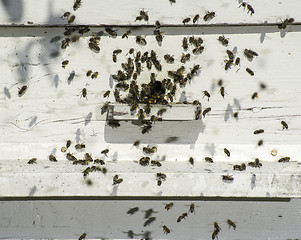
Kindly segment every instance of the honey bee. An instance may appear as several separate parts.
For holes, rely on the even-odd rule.
[[[224,68],[227,72],[228,69],[231,69],[231,67],[233,64],[233,59],[228,59],[230,60],[225,60],[225,64],[226,63]]]
[[[212,234],[212,240],[216,239],[214,238],[218,239],[217,234],[218,236],[219,231],[215,229],[213,233]]]
[[[218,84],[218,86],[222,86],[223,84],[223,80],[221,79],[219,79]]]
[[[249,161],[248,166],[255,167],[256,169],[256,167],[260,168],[262,165],[259,160],[258,158],[255,158],[254,162],[250,162]]]
[[[189,54],[185,54],[183,53],[181,58],[181,62],[184,63],[185,63],[190,60],[190,54],[188,53]]]
[[[171,4],[176,3],[176,0],[169,0],[169,1]]]
[[[197,64],[196,66],[195,64],[191,70],[191,74],[193,75],[197,74],[198,70],[200,70],[201,67]]]
[[[242,165],[235,165],[233,166],[233,170],[243,171],[246,170],[246,166],[245,163],[240,164]]]
[[[205,161],[211,163],[213,163],[213,159],[210,157],[205,157]]]
[[[140,142],[140,140],[136,140],[133,144],[133,146],[137,146],[135,147],[139,146]]]
[[[209,99],[211,96],[208,91],[203,91],[203,97],[205,97],[205,95],[208,99],[209,102]]]
[[[221,229],[216,221],[215,223],[214,221],[214,226],[215,230],[220,231]]]
[[[86,27],[83,27],[79,28],[78,33],[82,35],[85,33],[89,32],[90,30],[90,28],[85,26]]]
[[[37,161],[36,163],[37,159],[38,158],[34,158],[30,159],[27,163],[28,164],[34,164],[35,163],[36,165]]]
[[[86,233],[83,233],[78,239],[78,240],[82,240],[86,238]],[[79,0],[77,0],[77,1],[78,1]]]
[[[234,118],[238,119],[238,114],[240,113],[237,112],[236,111],[233,115]]]
[[[145,46],[147,43],[147,41],[145,40],[146,39],[141,36],[136,36],[136,43],[140,45]]]
[[[254,56],[258,56],[258,54],[254,51],[250,49],[245,49],[244,51],[244,55],[248,60],[252,61],[254,57]]]
[[[226,39],[224,35],[220,36],[219,36],[217,40],[224,46],[228,46],[229,42],[227,38]]]
[[[164,234],[169,234],[171,230],[166,225],[163,226],[163,232],[164,232]],[[172,1],[175,1],[175,0],[172,0]],[[171,1],[171,0],[170,0]]]
[[[280,162],[289,162],[290,161],[290,157],[282,157],[284,158],[281,158],[277,161]]]
[[[286,19],[280,24],[278,26],[279,29],[285,29],[287,26],[288,25],[293,23],[294,22],[294,18],[290,18],[288,19],[289,18]]]
[[[226,148],[224,148],[224,152],[229,158],[230,156],[230,151]]]
[[[98,72],[94,72],[91,76],[92,79],[94,79],[98,77]]]
[[[148,103],[147,103],[144,108],[144,110],[146,114],[150,114],[151,110],[150,104]]]
[[[155,22],[156,28],[157,29],[159,29],[161,26],[160,22],[158,20]]]
[[[126,37],[127,39],[128,37],[132,32],[131,30],[127,30],[122,36],[122,39]]]
[[[161,31],[157,29],[155,30],[154,31],[155,38],[158,43],[162,43],[163,39],[163,36]]]
[[[62,40],[61,48],[64,49],[65,49],[69,46],[70,40],[69,38],[66,38]]]
[[[157,185],[160,186],[161,186],[162,182],[162,180],[158,179],[157,181]]]
[[[121,183],[122,181],[123,183],[123,179],[122,178],[118,178],[120,177],[116,174],[113,178],[113,184],[111,185],[116,185]]]
[[[281,121],[282,127],[282,129],[288,129],[288,125],[285,121]]]
[[[103,164],[105,164],[104,160],[98,159],[94,159],[94,163],[97,164],[105,165]]]
[[[156,152],[157,150],[157,148],[155,147],[150,148],[148,147],[143,147],[143,152],[147,154],[152,154]]]
[[[191,203],[189,209],[190,213],[195,213],[195,204],[193,203]]]
[[[249,68],[246,68],[246,71],[252,76],[254,76],[254,72]]]
[[[137,116],[138,116],[138,120],[143,121],[146,116],[144,113],[144,110],[143,109],[139,109]]]
[[[65,30],[64,34],[65,36],[69,36],[74,32],[76,31],[76,28],[74,27],[66,27]]]
[[[157,113],[157,116],[162,116],[163,114],[164,113],[168,110],[165,108],[161,108],[163,109],[159,109]]]
[[[98,43],[92,42],[89,43],[89,48],[93,51],[97,53],[100,51],[100,47],[96,44]]]
[[[162,173],[157,173],[156,177],[157,175],[157,179],[159,179],[165,181],[167,177],[166,174]]]
[[[139,15],[136,19],[137,20],[141,21],[143,18],[144,21],[148,21],[149,20],[148,13],[146,11],[142,10],[140,12],[140,16]],[[139,18],[140,17],[141,17],[141,19]]]
[[[153,63],[155,67],[158,71],[161,71],[162,70],[162,66],[158,60],[154,61],[153,62]]]
[[[184,213],[178,217],[177,222],[181,222],[183,218],[184,220],[186,218],[188,214],[186,213]]]
[[[108,28],[105,28],[105,30],[110,36],[114,38],[117,37],[117,32],[111,28],[110,27],[106,27]]]
[[[68,18],[68,22],[69,24],[73,22],[74,22],[74,21],[76,17],[73,15],[69,17]]]
[[[206,11],[206,13],[204,17],[203,18],[204,21],[208,21],[213,19],[215,16],[215,12],[213,11],[209,12],[211,11]]]
[[[182,22],[184,25],[190,21],[192,19],[188,17],[189,18],[185,18]]]
[[[133,215],[135,213],[139,211],[139,207],[133,207],[135,208],[130,208],[127,212],[127,214]]]
[[[86,74],[87,77],[91,76],[92,72],[92,70],[88,70]]]
[[[101,151],[101,154],[105,154],[103,155],[107,156],[107,154],[109,151],[109,149],[104,149],[106,150]]]
[[[24,95],[28,87],[28,86],[25,85],[20,88],[17,89],[19,89],[18,92],[18,96],[20,97]]]
[[[67,153],[66,156],[67,160],[71,161],[75,161],[78,159],[70,153]]]
[[[201,109],[199,108],[197,108],[194,113],[195,113],[195,120],[199,120],[201,116]]]
[[[80,150],[85,148],[86,147],[85,144],[76,144],[75,147],[76,150]]]
[[[110,96],[110,90],[107,90],[103,95],[104,99],[105,98]]]
[[[226,50],[227,56],[228,54],[229,59],[233,60],[234,59],[234,55],[232,51],[228,50]]]
[[[182,41],[182,46],[185,51],[188,49],[188,42],[187,37],[184,37]]]
[[[81,97],[87,98],[87,89],[85,88],[83,88],[81,92],[82,96],[81,94]]]
[[[143,134],[147,133],[151,130],[152,126],[153,125],[149,124],[145,126],[142,128],[142,134]]]
[[[201,54],[203,52],[204,48],[203,46],[199,46],[197,47],[192,50],[193,54]]]
[[[194,165],[194,158],[190,157],[189,160],[188,160],[191,165]]]
[[[66,60],[62,62],[62,68],[66,69],[64,68],[67,66],[69,62],[70,61]]]
[[[264,133],[264,129],[257,129],[259,130],[255,130],[254,133],[255,134],[259,134]]]
[[[57,160],[55,156],[51,154],[50,156],[49,154],[49,161],[56,162],[57,162]]]
[[[231,176],[229,175],[222,175],[222,180],[226,181],[227,183],[228,181],[231,182],[235,179]]]
[[[174,205],[174,203],[172,202],[167,204],[166,203],[165,208],[167,211],[171,209]]]
[[[85,153],[84,158],[84,160],[89,162],[93,162],[93,158],[92,158],[91,154],[87,153]]]
[[[247,4],[247,9],[248,9],[247,13],[251,12],[250,13],[251,17],[255,12],[255,11],[250,4]]]
[[[258,93],[256,92],[255,91],[251,97],[252,101],[253,100],[256,98],[258,98]]]
[[[238,56],[235,60],[235,65],[237,65],[235,66],[240,65],[240,58]]]
[[[152,167],[153,166],[161,167],[162,165],[159,161],[153,160],[151,162]]]
[[[257,144],[259,146],[261,146],[263,144],[263,140],[259,140]]]
[[[66,17],[66,18],[70,16],[71,13],[70,12],[66,12],[60,17],[62,18]]]
[[[103,114],[109,110],[109,105],[110,107],[109,103],[111,102],[108,102],[104,104],[101,109],[101,114]]]
[[[67,140],[66,145],[67,150],[69,148],[71,144],[71,140]]]
[[[91,171],[91,167],[88,167],[82,172],[84,177],[86,177]]]
[[[141,159],[140,157],[139,163],[141,166],[145,166],[149,165],[150,158],[148,157],[142,157]]]
[[[205,119],[205,115],[211,111],[211,108],[209,107],[207,108],[203,111],[203,116]]]
[[[242,2],[239,6],[239,8],[242,7],[245,9],[247,5],[247,3],[246,2]]]
[[[74,12],[75,11],[80,7],[82,3],[81,0],[75,0],[73,7]]]
[[[223,86],[219,89],[221,90],[219,91],[222,97],[224,98],[225,94],[225,90]]]
[[[193,23],[195,24],[199,19],[200,18],[199,14],[196,14],[193,19]]]
[[[236,229],[236,224],[232,221],[229,219],[228,218],[227,222],[229,226],[229,230],[231,226],[232,226],[235,231]]]

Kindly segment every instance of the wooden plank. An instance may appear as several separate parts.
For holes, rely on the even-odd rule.
[[[221,229],[218,235],[220,239],[249,240],[254,239],[274,239],[278,240],[287,239],[298,239],[301,233],[300,228],[300,199],[295,199],[283,201],[262,201],[258,200],[244,201],[229,199],[212,199],[191,199],[175,200],[171,199],[153,200],[117,200],[113,199],[103,200],[94,199],[77,201],[68,200],[4,201],[0,202],[1,217],[0,221],[2,238],[16,238],[27,239],[31,238],[56,239],[77,239],[83,233],[87,233],[87,239],[126,239],[130,238],[175,239],[210,239],[214,228],[213,223],[217,221]],[[188,212],[188,217],[180,222],[176,219],[183,213],[188,211],[191,203],[195,203],[195,214]],[[230,229],[227,223],[228,218],[236,224],[236,230]],[[164,208],[168,202],[174,202],[174,207],[167,212]],[[171,230],[170,234],[165,235],[161,229],[164,224]],[[137,211],[131,215],[126,212],[137,207]],[[148,221],[154,220],[148,226],[144,226]],[[146,217],[147,212],[151,215]]]
[[[270,0],[266,1],[254,0],[250,2],[255,12],[252,16],[242,7],[239,8],[241,1],[223,2],[216,0],[199,2],[194,0],[177,0],[175,4],[170,4],[169,0],[155,0],[151,1],[143,0],[138,1],[132,0],[123,1],[122,3],[118,0],[111,0],[110,2],[94,1],[82,1],[82,5],[75,13],[72,8],[74,0],[63,1],[55,0],[46,2],[35,0],[26,0],[22,1],[3,1],[0,7],[0,23],[3,24],[66,24],[67,20],[60,17],[67,11],[77,16],[73,24],[106,24],[129,25],[140,24],[134,21],[142,9],[148,12],[149,20],[146,24],[154,24],[157,19],[163,24],[181,24],[184,18],[188,17],[193,18],[196,14],[200,15],[199,23],[206,24],[203,20],[206,11],[215,11],[217,16],[207,24],[223,23],[247,23],[280,22],[286,18],[291,17],[295,18],[295,22],[301,22],[301,18],[299,14],[300,5],[300,1],[295,0],[291,0],[279,2]]]

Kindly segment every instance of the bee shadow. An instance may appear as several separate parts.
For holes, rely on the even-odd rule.
[[[134,142],[138,139],[142,142],[152,144],[187,144],[191,144],[195,143],[198,138],[199,134],[204,132],[205,128],[205,125],[202,120],[195,120],[191,121],[168,121],[156,122],[153,124],[151,129],[148,133],[142,134],[142,125],[137,123],[139,121],[119,121],[120,126],[117,128],[111,128],[106,122],[104,132],[104,138],[106,142],[111,143],[128,143],[132,144]],[[169,139],[176,139],[176,141],[169,141]]]

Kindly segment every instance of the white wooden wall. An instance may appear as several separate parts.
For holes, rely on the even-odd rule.
[[[94,204],[102,204],[104,197],[127,197],[136,203],[132,205],[120,200],[101,207],[101,213],[108,208],[131,207],[138,203],[147,208],[147,201],[140,202],[138,197],[166,197],[173,202],[178,197],[184,197],[187,202],[180,207],[199,200],[194,220],[178,228],[182,223],[175,223],[171,235],[164,235],[162,229],[165,221],[151,225],[153,238],[210,239],[214,221],[224,221],[222,229],[226,229],[226,216],[237,209],[234,215],[236,223],[244,223],[234,231],[221,231],[219,239],[299,239],[301,182],[300,176],[301,110],[301,71],[300,67],[301,51],[300,17],[301,2],[296,0],[276,1],[250,1],[256,13],[251,16],[240,5],[239,1],[206,1],[178,0],[172,5],[168,0],[84,1],[77,11],[72,10],[73,1],[3,0],[0,4],[0,70],[1,74],[0,117],[0,195],[3,199],[0,211],[8,211],[8,216],[0,218],[0,226],[5,230],[0,233],[1,238],[77,238],[81,232],[89,231],[88,238],[125,238],[127,215],[121,216],[113,231],[106,226],[99,235],[98,224],[90,226],[85,216],[66,210],[68,216],[82,218],[81,223],[61,223],[46,231],[35,225],[24,223],[12,224],[19,219],[19,214],[9,215],[16,207],[25,208],[21,200],[28,197],[33,207],[43,203],[33,201],[39,196],[50,205],[55,203],[51,199],[71,199],[75,197],[101,197],[90,201]],[[106,124],[106,116],[100,114],[100,109],[106,101],[114,102],[113,94],[106,100],[102,96],[107,89],[114,91],[111,74],[115,74],[127,58],[126,54],[131,47],[140,52],[155,50],[163,66],[161,73],[152,68],[158,79],[166,77],[168,70],[174,70],[181,66],[180,57],[185,52],[181,46],[183,37],[192,36],[203,38],[205,50],[201,55],[193,55],[189,47],[192,59],[185,65],[187,69],[198,63],[202,68],[199,75],[183,88],[178,88],[176,102],[186,96],[188,101],[200,100],[203,108],[211,107],[212,111],[199,121],[165,121],[155,124],[151,132],[143,136],[139,127],[123,120],[119,128],[113,129]],[[82,171],[88,166],[73,165],[60,150],[69,138],[73,142],[69,150],[78,158],[82,158],[85,152],[91,153],[93,158],[100,158],[106,161],[107,174],[92,173],[84,180]],[[77,17],[72,25],[89,25],[92,30],[66,49],[60,49],[66,20],[61,17],[68,10]],[[118,31],[117,39],[105,34],[101,37],[99,54],[88,49],[89,36],[104,30],[103,25],[109,25]],[[158,150],[150,159],[162,160],[162,167],[142,167],[137,162],[143,155],[142,148],[147,145],[156,146]],[[274,208],[265,212],[266,205],[261,205],[257,201],[249,203],[252,199],[263,198],[271,201],[275,198],[292,198],[291,202],[287,202],[281,215],[290,218],[282,229],[284,218],[271,217],[283,206],[281,202],[269,202]],[[236,52],[241,59],[241,65],[225,72],[224,64],[227,49]],[[248,167],[244,172],[233,171],[233,164],[249,163],[258,157],[263,165],[260,169]],[[191,197],[237,197],[245,200],[220,203],[218,212],[215,208],[217,202],[210,198],[205,201]],[[158,46],[153,34],[155,20],[160,20],[164,36],[162,46]],[[201,17],[196,26],[184,26],[181,21],[196,14]],[[164,201],[158,198],[153,202],[155,211],[165,216]],[[245,48],[254,50],[260,55],[251,62],[244,57],[243,52]],[[295,22],[284,30],[279,30],[277,24],[292,16]],[[149,21],[134,22],[141,9],[148,11]],[[205,23],[202,18],[207,10],[216,11],[216,18]],[[156,172],[164,172],[168,179],[157,187]],[[150,73],[145,66],[137,82],[148,81]],[[168,53],[175,56],[177,62],[167,65],[162,57]],[[116,173],[125,180],[117,187],[112,186],[112,178]],[[138,35],[146,36],[147,46],[137,45],[134,38]],[[223,79],[226,95],[222,99],[217,84],[219,79]],[[229,47],[224,47],[216,39],[222,34],[229,39]],[[258,208],[258,216],[266,215],[246,222],[255,210],[247,210],[251,203],[253,209]],[[119,48],[123,50],[115,64],[112,60],[112,51]],[[100,73],[96,80],[86,77],[86,72],[91,69]],[[232,174],[235,180],[231,183],[223,182],[221,178],[223,174]],[[89,207],[91,202],[79,201],[74,206],[84,210]],[[75,151],[74,143],[86,143],[86,151]],[[40,216],[57,213],[60,218],[63,214],[47,207],[47,213],[41,210]],[[22,97],[18,97],[18,91],[24,84],[29,87]],[[128,39],[121,39],[122,34],[130,28],[133,32]],[[290,156],[291,163],[278,163],[278,158]],[[47,157],[51,154],[55,155],[59,162],[50,162]],[[205,89],[212,95],[209,101],[202,96]],[[82,88],[87,88],[87,99],[80,97]],[[254,130],[262,128],[266,131],[262,134],[254,135]],[[249,66],[256,75],[250,76],[245,70]],[[289,129],[283,131],[281,121],[287,122]],[[224,147],[232,153],[229,159],[223,152]],[[131,146],[137,139],[142,143],[138,148]],[[106,148],[110,150],[107,158],[100,152]],[[29,165],[27,160],[37,158],[37,164]],[[69,64],[63,70],[61,62],[69,59]],[[195,159],[194,167],[188,162],[189,156]],[[214,163],[205,162],[204,157],[212,157]],[[255,91],[260,96],[252,101],[251,97]],[[57,221],[53,216],[49,221],[50,226]],[[239,112],[238,120],[233,117],[233,112]],[[166,141],[174,136],[178,140],[174,142]],[[175,216],[166,216],[168,220],[174,221]],[[260,139],[264,140],[262,146],[256,145]],[[92,186],[87,186],[87,179],[92,180]],[[259,88],[261,83],[267,85],[266,89]],[[181,214],[179,209],[175,204],[174,211]],[[133,232],[142,232],[138,226]],[[201,209],[207,212],[205,216],[201,214]],[[276,151],[276,157],[271,154],[272,150]],[[69,202],[65,201],[62,206],[68,206]],[[82,224],[80,231],[73,232]],[[89,217],[95,218],[91,211]]]

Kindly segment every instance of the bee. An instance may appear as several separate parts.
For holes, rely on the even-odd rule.
[[[205,115],[211,111],[211,108],[209,107],[207,108],[203,111],[203,117],[205,117]]]
[[[147,41],[145,40],[146,39],[141,36],[136,36],[136,43],[140,45],[145,46],[147,43]]]
[[[74,32],[76,31],[76,28],[74,27],[66,27],[65,30],[64,34],[65,36],[69,36]]]
[[[80,150],[85,148],[86,147],[85,144],[76,144],[75,147],[75,149]]]
[[[98,43],[92,42],[89,43],[89,48],[93,51],[97,53],[100,51],[100,47],[96,44]]]
[[[85,33],[89,32],[90,30],[90,28],[88,27],[81,27],[80,29],[79,27],[78,33],[82,35]]]
[[[142,128],[142,134],[143,134],[147,133],[151,130],[152,126],[153,125],[149,124],[145,126]]]
[[[87,89],[85,88],[83,88],[81,92],[82,96],[81,94],[81,97],[87,98]]]
[[[218,86],[222,86],[223,84],[223,80],[221,78],[218,82]]]
[[[135,19],[141,21],[143,18],[144,21],[148,21],[149,19],[147,12],[143,10],[140,11],[140,16],[139,16]]]
[[[153,160],[151,162],[152,167],[153,166],[161,167],[162,165],[159,161]]]
[[[210,157],[205,157],[205,161],[211,163],[213,163],[213,159]]]
[[[104,160],[98,159],[94,159],[94,163],[97,164],[105,165],[103,164],[105,164]]]
[[[247,3],[246,2],[242,2],[239,7],[239,8],[242,7],[245,9],[247,5]]]
[[[122,39],[126,37],[127,39],[128,37],[132,32],[131,30],[127,30],[122,36]]]
[[[240,58],[238,56],[235,60],[235,65],[237,65],[235,66],[240,65]]]
[[[92,72],[92,70],[88,70],[86,74],[87,77],[91,76]]]
[[[197,47],[192,50],[193,54],[201,54],[203,52],[204,48],[203,46],[199,46]]]
[[[174,205],[174,203],[172,202],[167,204],[166,203],[165,208],[167,211],[171,209]]]
[[[230,151],[226,148],[224,148],[224,152],[229,158],[230,156]]]
[[[149,165],[150,158],[148,157],[142,157],[141,159],[140,157],[139,163],[141,166],[145,166]]]
[[[215,229],[213,233],[212,234],[212,239],[214,240],[215,238],[218,239],[217,234],[218,236],[219,231]]]
[[[162,182],[162,180],[158,179],[157,181],[157,185],[160,186],[161,186]]]
[[[238,114],[240,113],[237,112],[236,111],[233,115],[234,118],[238,119]]]
[[[69,62],[70,61],[66,60],[62,62],[62,68],[66,69],[64,68],[67,66]]]
[[[165,181],[167,176],[165,175],[167,174],[161,173],[157,173],[157,179],[159,179]]]
[[[158,43],[162,43],[163,39],[163,36],[161,31],[157,29],[155,30],[154,31],[155,38]]]
[[[197,74],[198,70],[200,70],[200,66],[197,64],[196,66],[195,64],[191,70],[191,74],[193,75]]]
[[[73,7],[74,12],[75,11],[80,7],[82,3],[81,0],[75,0]]]
[[[137,116],[138,116],[138,120],[143,121],[146,116],[144,113],[144,110],[143,109],[139,109]]]
[[[231,182],[232,181],[235,179],[231,176],[229,175],[222,175],[222,180]]]
[[[155,67],[158,71],[162,71],[162,66],[158,60],[154,61],[153,62],[153,63]]]
[[[56,162],[57,162],[57,160],[55,156],[51,154],[50,156],[49,154],[49,161]]]
[[[67,160],[71,161],[75,161],[78,159],[70,153],[67,153],[66,156]]]
[[[94,72],[91,76],[92,79],[94,79],[98,77],[98,72]]]
[[[211,96],[208,91],[203,91],[203,97],[205,97],[205,95],[208,99],[209,102],[209,99]]]
[[[228,50],[226,50],[227,56],[228,54],[229,59],[233,60],[234,59],[234,55],[232,51]]]
[[[67,151],[66,147],[62,146],[64,147],[61,147],[61,152],[66,152]]]
[[[68,22],[69,24],[73,22],[74,22],[74,21],[76,17],[73,15],[69,17],[68,18]]]
[[[217,40],[224,46],[228,46],[229,42],[227,38],[225,38],[224,34],[223,36],[219,36]]]
[[[188,53],[189,54],[185,54],[183,53],[181,58],[181,62],[184,63],[185,63],[190,60],[190,54]]]
[[[155,22],[156,28],[157,29],[159,29],[161,26],[160,22],[158,20]]]
[[[219,89],[221,90],[219,91],[222,97],[224,98],[225,94],[225,90],[223,86]]]
[[[110,96],[110,90],[107,90],[103,95],[104,99],[105,98]]]
[[[263,140],[259,140],[257,144],[259,146],[261,146],[263,144]]]
[[[199,14],[196,14],[193,19],[193,23],[195,24],[199,19],[200,18]]]
[[[288,25],[294,22],[294,18],[290,18],[288,19],[289,18],[286,19],[280,24],[278,26],[279,29],[285,29],[287,26]]]
[[[85,153],[84,158],[84,160],[89,162],[93,162],[93,159],[89,153]]]
[[[184,25],[190,21],[192,19],[188,17],[189,18],[185,18],[182,22]]]
[[[227,222],[229,226],[229,230],[231,226],[232,226],[235,231],[236,229],[236,224],[232,221],[229,219],[228,218]]]
[[[199,108],[197,108],[194,113],[195,113],[195,120],[199,120],[201,116],[201,109]]]
[[[290,161],[290,157],[282,157],[284,158],[281,158],[277,161],[280,162],[289,162]]]
[[[255,12],[251,5],[247,4],[247,9],[248,9],[247,13],[251,12],[250,13],[251,17]]]
[[[20,88],[19,87],[18,96],[20,97],[24,95],[28,87],[28,86],[25,85],[23,86]]]
[[[187,37],[184,37],[182,41],[182,46],[185,51],[188,49],[188,42]]]
[[[148,57],[148,52],[144,52],[144,53],[141,58],[141,62],[143,63],[147,61]]]
[[[135,213],[139,211],[139,207],[135,207],[130,209],[127,211],[127,214],[133,215]]]
[[[233,166],[233,170],[243,171],[246,170],[246,166],[245,163],[240,164],[242,165],[235,165]]]
[[[71,144],[71,140],[67,140],[66,145],[67,150],[69,148]]]
[[[190,213],[195,213],[195,204],[193,203],[191,203],[189,209]]]
[[[188,160],[191,165],[194,165],[194,158],[190,157],[189,160]]]
[[[105,30],[108,34],[114,38],[117,37],[117,32],[111,28],[110,27],[106,27],[108,28],[105,28]]]
[[[62,40],[61,48],[64,49],[65,49],[69,46],[70,40],[69,38],[66,38]]]
[[[156,152],[157,152],[157,148],[155,147],[150,148],[148,147],[143,147],[143,152],[147,154],[152,154]]]
[[[228,59],[230,60],[225,60],[225,64],[226,63],[224,68],[227,72],[228,69],[231,69],[231,67],[233,64],[233,59]]]
[[[177,222],[181,222],[181,220],[186,218],[188,214],[186,213],[184,213],[178,217]]]
[[[150,104],[148,103],[147,103],[144,108],[144,110],[146,114],[150,114],[151,110]]]
[[[255,134],[259,134],[264,133],[264,129],[257,129],[259,130],[255,130],[254,133]]]
[[[164,234],[169,234],[171,230],[165,225],[164,224],[163,229]],[[174,0],[169,0],[172,1],[176,1]]]
[[[122,178],[118,178],[120,177],[116,174],[113,178],[113,184],[111,185],[116,185],[121,183],[122,181],[123,183],[123,179]]]
[[[256,98],[258,98],[258,93],[256,92],[255,91],[251,97],[252,101],[253,100]]]
[[[262,165],[259,160],[258,158],[255,158],[254,162],[250,162],[249,161],[248,166],[255,167],[256,169],[256,167],[260,168]]]
[[[104,104],[101,109],[101,113],[103,114],[109,110],[109,105],[110,107],[109,103],[111,102],[108,102]]]
[[[82,240],[86,238],[86,233],[83,233],[78,239],[78,240]],[[79,0],[77,0],[77,1],[78,1]]]
[[[140,142],[140,140],[136,140],[133,144],[133,146],[137,146],[135,147],[139,146]]]
[[[221,229],[216,221],[215,223],[214,221],[214,226],[215,230],[220,231],[221,231]]]
[[[171,4],[176,3],[176,0],[169,0],[169,1]]]
[[[35,163],[36,165],[37,161],[36,163],[37,159],[38,158],[34,158],[30,159],[27,163],[28,164],[34,164]]]
[[[246,68],[246,71],[252,76],[254,76],[254,72],[249,68]]]
[[[282,127],[282,129],[288,129],[288,125],[285,121],[281,121]]]
[[[162,116],[163,114],[164,113],[168,110],[165,108],[163,108],[159,110],[158,109],[157,116]]]
[[[245,57],[249,60],[252,61],[254,57],[254,56],[258,56],[258,54],[254,51],[250,49],[245,49],[244,52]]]
[[[206,13],[204,17],[203,18],[204,21],[208,21],[213,19],[215,16],[215,12],[213,11],[209,12],[211,11],[206,11]]]
[[[65,12],[61,17],[61,18],[65,17],[69,17],[71,13],[69,12]]]
[[[91,167],[88,167],[82,172],[84,177],[86,177],[91,171]]]
[[[105,154],[103,155],[107,156],[107,154],[109,151],[109,149],[104,149],[106,150],[101,151],[101,154]]]

